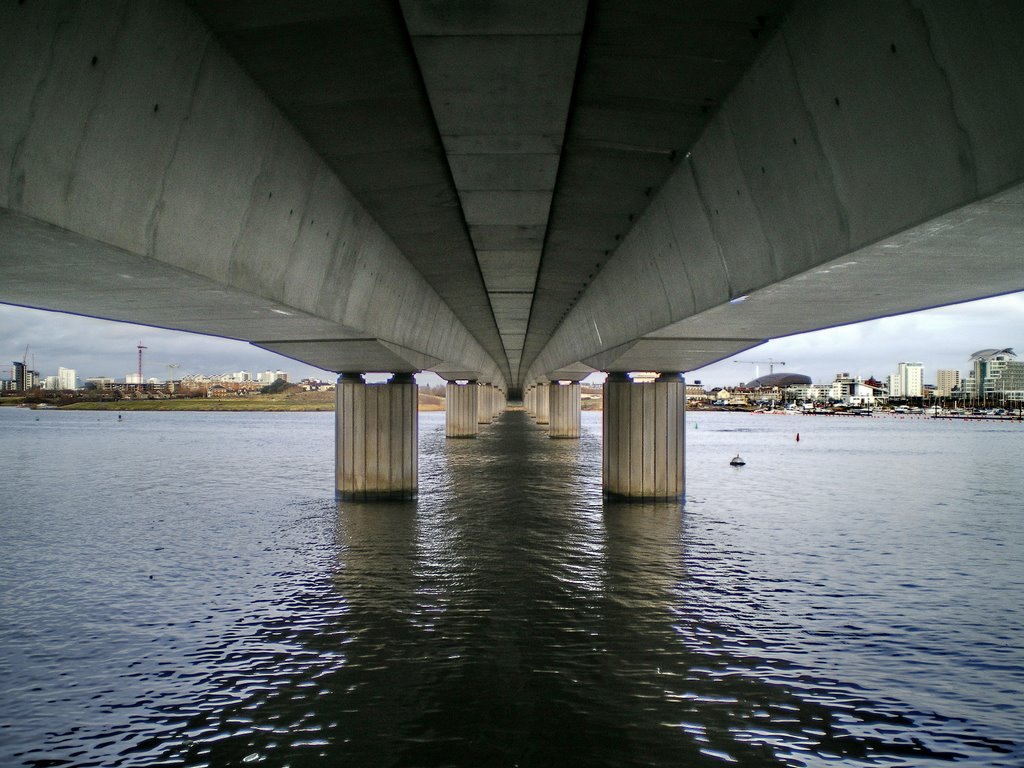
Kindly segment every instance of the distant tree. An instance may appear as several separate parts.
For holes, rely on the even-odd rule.
[[[279,378],[270,384],[260,389],[260,394],[278,394],[286,390],[289,386],[288,382],[283,379]]]

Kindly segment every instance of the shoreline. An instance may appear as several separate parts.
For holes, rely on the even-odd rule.
[[[334,402],[299,402],[284,400],[265,401],[239,398],[228,400],[175,400],[79,402],[61,406],[45,405],[35,408],[23,403],[5,403],[2,407],[20,407],[40,411],[81,411],[138,412],[143,411],[178,412],[335,412]],[[432,404],[421,404],[417,411],[422,412],[443,412],[445,407]]]

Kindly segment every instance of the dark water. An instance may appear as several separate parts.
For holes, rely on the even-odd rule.
[[[509,413],[474,441],[445,440],[441,414],[421,418],[421,496],[415,504],[339,505],[333,501],[332,414],[128,414],[2,411],[0,415],[0,766],[306,766],[615,766],[1024,765],[1024,547],[1021,463],[1024,428],[1013,424],[699,414],[688,416],[687,505],[604,504],[600,494],[600,415],[585,414],[582,441],[551,441],[521,413]],[[727,465],[737,451],[749,462],[742,470]]]

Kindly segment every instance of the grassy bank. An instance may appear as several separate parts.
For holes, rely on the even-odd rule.
[[[264,395],[246,398],[233,397],[193,399],[99,401],[84,401],[62,406],[59,410],[91,410],[124,412],[135,411],[202,411],[235,412],[327,412],[335,410],[334,392],[279,395]],[[445,399],[428,395],[420,395],[419,411],[444,411]]]
[[[261,397],[259,398],[235,398],[119,401],[113,402],[80,402],[61,407],[61,410],[94,410],[128,412],[133,411],[334,411],[334,403],[317,403],[297,402],[280,399]]]

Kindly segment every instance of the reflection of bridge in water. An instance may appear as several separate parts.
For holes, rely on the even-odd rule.
[[[412,371],[434,370],[449,380],[449,435],[470,437],[510,400],[520,400],[557,438],[579,436],[579,379],[591,370],[608,371],[603,473],[607,492],[632,497],[678,497],[683,491],[682,373],[782,335],[1023,289],[1024,195],[1024,10],[1017,6],[897,2],[876,6],[765,0],[755,6],[703,8],[602,0],[469,6],[406,0],[398,5],[375,3],[281,5],[213,4],[8,5],[0,14],[0,84],[5,112],[0,142],[0,301],[240,339],[339,373],[338,491],[347,498],[408,496],[418,489]],[[394,372],[389,385],[366,385],[360,373]],[[659,371],[655,382],[631,383],[624,372]]]

